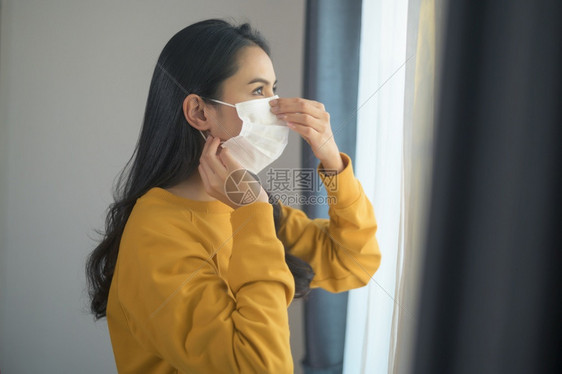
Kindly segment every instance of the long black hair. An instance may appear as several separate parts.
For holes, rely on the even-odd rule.
[[[193,24],[176,33],[165,46],[159,57],[151,80],[141,133],[133,155],[119,176],[114,190],[114,202],[108,209],[102,240],[89,256],[86,265],[86,273],[91,310],[97,320],[106,316],[107,301],[123,231],[137,199],[154,187],[168,188],[186,179],[197,169],[204,142],[198,131],[188,124],[181,105],[188,94],[196,94],[204,98],[220,98],[222,82],[237,72],[237,54],[244,47],[257,45],[270,56],[270,51],[266,41],[246,23],[236,27],[223,20],[212,19]],[[285,247],[285,259],[295,279],[295,298],[308,294],[310,282],[314,274],[309,264],[288,253]],[[273,213],[276,231],[280,226],[283,215],[278,201],[270,201],[273,205]]]

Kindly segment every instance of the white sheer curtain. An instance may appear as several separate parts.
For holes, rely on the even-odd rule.
[[[349,296],[344,367],[344,374],[370,373],[387,373],[390,369],[393,314],[398,305],[395,301],[397,280],[400,276],[401,263],[403,222],[403,158],[405,65],[410,62],[406,53],[408,6],[408,0],[364,0],[362,14],[362,32],[358,107],[357,150],[355,163],[356,173],[373,205],[379,226],[377,236],[382,255],[381,266],[368,286],[351,292]]]

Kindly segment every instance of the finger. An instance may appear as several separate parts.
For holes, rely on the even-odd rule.
[[[208,134],[203,145],[203,147],[200,158],[204,158],[203,157],[206,153],[208,151],[209,145],[212,139],[212,136]]]
[[[311,143],[312,139],[316,136],[317,136],[318,132],[312,128],[307,126],[297,124],[289,123],[288,126],[289,127],[300,135],[309,143]]]
[[[213,139],[212,143],[210,145],[209,159],[211,168],[215,171],[216,174],[220,176],[223,180],[227,177],[228,171],[227,167],[224,164],[220,158],[219,155],[222,150],[219,150],[220,142],[220,138],[216,137],[218,138]]]
[[[202,172],[202,179],[205,178],[204,181],[205,189],[208,194],[214,197],[222,194],[223,190],[225,177],[222,177],[215,173],[213,169],[211,168],[206,160],[201,160],[200,165]]]
[[[207,144],[208,148],[203,151],[203,159],[207,164],[208,168],[212,170],[213,174],[223,179],[227,178],[228,171],[219,158],[217,154],[218,147],[220,143],[220,138],[214,138]]]
[[[204,169],[208,176],[211,173],[215,174],[214,173],[210,167],[209,165],[209,161],[208,157],[210,145],[212,141],[212,136],[208,135],[207,138],[200,156],[200,164]]]
[[[219,155],[224,162],[228,165],[230,172],[232,172],[236,170],[245,169],[232,155],[230,152],[230,149],[224,147]],[[247,181],[240,183],[239,188],[243,190],[249,188]],[[259,180],[254,177],[256,177],[252,172],[251,174],[252,178],[256,181],[261,184]],[[261,191],[257,197],[261,196],[262,192]],[[263,187],[261,189],[263,192]]]
[[[293,97],[295,98],[280,98],[273,100],[270,101],[270,105],[273,106],[279,106],[280,104],[284,104],[294,102],[298,102],[300,101],[308,103],[313,106],[321,110],[325,110],[325,109],[324,105],[320,102],[312,100],[310,100],[298,97]]]
[[[310,115],[316,118],[322,118],[325,111],[322,104],[314,101],[301,98],[281,98],[276,100],[276,104],[272,104],[272,112],[276,114],[297,113],[305,113]]]
[[[231,172],[235,170],[242,169],[244,168],[233,156],[228,148],[224,147],[222,147],[222,149],[220,153],[219,152],[219,157],[229,172]]]
[[[202,157],[209,159],[210,156],[215,155],[217,150],[218,146],[217,140],[220,140],[216,137],[210,136],[208,136],[208,140],[205,145],[202,153]]]
[[[310,127],[319,132],[324,132],[326,128],[326,123],[308,114],[300,113],[287,113],[289,114],[278,115],[278,118],[292,124],[297,124]]]
[[[211,191],[209,179],[206,170],[205,172],[205,167],[200,163],[198,167],[198,170],[204,185],[205,190],[209,195],[211,192]]]

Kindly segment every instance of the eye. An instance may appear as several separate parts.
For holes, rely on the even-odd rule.
[[[276,94],[277,92],[277,86],[276,84],[273,88],[273,93]]]
[[[256,88],[253,92],[254,94],[259,95],[263,95],[263,86]]]

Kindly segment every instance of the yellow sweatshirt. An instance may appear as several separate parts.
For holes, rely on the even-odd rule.
[[[381,257],[375,235],[377,227],[372,206],[354,175],[348,154],[341,153],[345,168],[335,176],[329,178],[321,172],[322,163],[316,168],[329,196],[336,199],[329,209],[330,219],[310,219],[300,210],[282,204],[282,223],[277,237],[274,226],[273,207],[268,203],[258,201],[235,210],[217,200],[204,202],[181,198],[161,188],[153,188],[137,201],[125,227],[107,304],[107,320],[117,366],[119,373],[159,374],[164,373],[272,373],[276,374],[293,373],[293,363],[290,350],[287,308],[294,296],[294,280],[284,260],[284,244],[291,248],[291,253],[307,261],[316,273],[311,286],[338,292],[366,285],[379,266]]]

